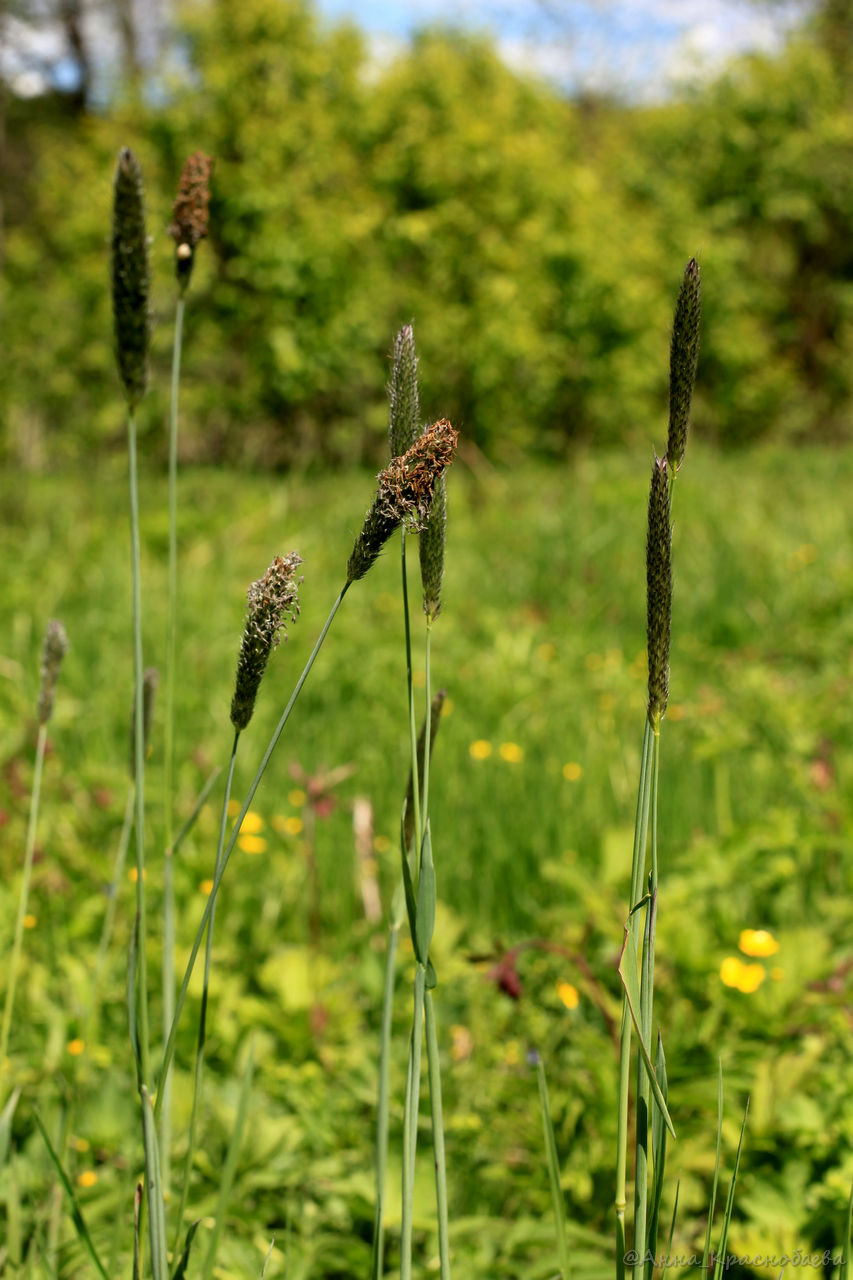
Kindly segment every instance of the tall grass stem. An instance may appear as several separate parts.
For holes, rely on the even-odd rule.
[[[426,974],[424,966],[419,962],[415,973],[412,1027],[411,1031],[403,1132],[402,1201],[401,1224],[401,1280],[412,1280],[412,1239],[415,1178],[422,1046],[423,1016]]]
[[[188,1197],[194,1154],[198,1103],[200,1098],[205,1052],[207,1011],[212,955],[212,944],[215,919],[215,902],[211,908],[207,931],[204,965],[203,985],[195,1064],[191,1110],[188,1131],[187,1147],[177,1220],[174,1253],[178,1253],[181,1231]],[[221,865],[226,835],[227,817],[240,733],[234,735],[222,805],[220,825],[214,872],[214,878]]]
[[[163,790],[164,824],[163,910],[162,1015],[164,1040],[168,1034],[174,1014],[175,984],[174,960],[175,924],[173,844],[174,700],[176,668],[177,608],[177,474],[179,389],[185,301],[181,290],[176,303],[171,376],[168,487],[169,531],[168,572],[168,608],[165,671],[165,713]],[[171,1072],[166,1072],[159,1085],[164,1098],[160,1124],[160,1135],[163,1185],[167,1192],[171,1181],[171,1109],[172,1087]]]
[[[244,820],[272,755],[339,608],[349,587],[348,581],[338,594],[266,749],[248,791],[240,812],[235,821],[218,869],[215,873],[213,885],[202,915],[176,1001],[175,1012],[164,1050],[161,1072],[165,1073],[169,1068],[173,1059],[178,1025],[197,957],[220,885]],[[158,1095],[157,1106],[161,1102]]]
[[[44,760],[47,741],[47,724],[42,722],[39,726],[36,748],[33,782],[25,844],[23,875],[19,896],[13,944],[9,961],[2,1027],[0,1034],[0,1078],[6,1074],[7,1067],[6,1063],[22,950],[24,926],[29,894],[40,803]],[[0,1101],[5,1101],[5,1090],[1,1090]]]
[[[445,1144],[444,1137],[441,1080],[438,1038],[432,991],[426,988],[424,996],[425,1026],[435,1171],[440,1271],[441,1280],[450,1280],[449,1226]]]
[[[399,889],[392,907],[392,919],[388,932],[385,967],[382,1009],[375,1159],[376,1204],[375,1208],[371,1273],[372,1280],[382,1280],[384,1261],[384,1205],[389,1133],[390,1073],[390,1052],[397,949],[402,918],[402,910],[398,908]]]

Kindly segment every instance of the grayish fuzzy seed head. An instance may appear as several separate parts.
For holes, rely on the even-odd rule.
[[[653,727],[665,713],[668,699],[672,592],[671,537],[669,480],[667,459],[655,457],[652,473],[648,517],[647,558],[647,619],[648,687],[649,692],[648,717]]]
[[[231,707],[231,721],[238,733],[246,728],[251,719],[259,687],[271,653],[280,641],[282,632],[287,640],[286,620],[295,621],[299,614],[298,587],[303,579],[295,576],[296,567],[303,562],[295,551],[284,557],[277,556],[264,576],[250,586],[247,593],[248,605],[248,616],[242,640]]]
[[[47,625],[43,647],[40,673],[41,677],[37,711],[39,724],[46,725],[52,717],[57,682],[63,659],[68,650],[67,634],[62,623],[56,620],[50,620]]]
[[[683,461],[687,440],[691,405],[698,361],[701,309],[700,271],[696,260],[692,257],[685,270],[675,309],[670,356],[670,393],[667,461],[672,474],[677,473]]]
[[[404,456],[394,458],[388,467],[379,474],[377,493],[354,545],[347,567],[347,585],[365,576],[378,557],[385,543],[401,524],[414,531],[421,531],[428,517],[437,482],[455,456],[458,433],[445,418],[427,427]]]
[[[392,360],[392,374],[389,389],[390,411],[389,436],[390,449],[392,458],[398,457],[406,453],[418,436],[418,425],[419,407],[417,373],[418,360],[416,356],[413,329],[410,323],[400,329],[394,341]]]
[[[130,149],[124,148],[120,153],[115,177],[111,253],[111,271],[116,359],[129,408],[133,409],[142,397],[147,386],[150,333],[149,301],[150,281],[142,175],[138,161]]]

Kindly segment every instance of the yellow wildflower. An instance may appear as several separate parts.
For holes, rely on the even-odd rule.
[[[259,833],[263,828],[265,824],[263,819],[257,812],[249,811],[244,818],[240,830],[247,835],[251,835]]]
[[[288,794],[288,802],[294,807],[300,807],[305,804],[307,797],[305,790],[301,788],[293,788]]]
[[[492,753],[492,746],[488,741],[480,739],[471,743],[469,747],[469,753],[472,758],[476,760],[486,760]]]
[[[214,880],[210,879],[205,879],[200,882],[198,887],[201,894],[207,896],[212,892]]]
[[[567,981],[561,981],[557,983],[557,992],[561,1001],[566,1008],[571,1010],[577,1008],[579,1003],[579,993],[575,986]]]
[[[746,929],[741,932],[738,945],[740,950],[745,954],[754,957],[767,957],[775,954],[779,949],[779,944],[770,932],[766,930],[760,930]]]
[[[381,854],[387,852],[391,847],[391,841],[387,836],[379,834],[374,836],[373,841],[373,848],[375,852]]]
[[[290,816],[285,818],[282,828],[284,834],[293,836],[298,835],[302,832],[304,825],[303,820],[297,816]]]
[[[752,993],[760,986],[766,976],[763,966],[759,964],[744,964],[739,957],[729,956],[723,961],[720,971],[720,977],[724,984],[745,993]]]
[[[23,927],[29,930],[31,930],[35,928],[37,924],[37,917],[31,913],[27,913],[23,918]]]
[[[246,853],[251,854],[259,854],[265,852],[267,848],[267,841],[263,836],[250,834],[248,835],[241,835],[238,840],[239,847]]]
[[[581,765],[576,762],[568,762],[563,767],[562,772],[563,776],[567,781],[574,782],[578,781],[582,777],[583,771]]]
[[[524,752],[522,747],[516,743],[512,742],[506,742],[501,744],[499,751],[501,758],[505,761],[511,763],[519,763],[523,758]]]
[[[67,1044],[67,1052],[72,1056],[78,1056],[82,1055],[85,1049],[85,1044],[83,1040],[79,1038],[74,1038]]]
[[[77,1184],[83,1188],[89,1188],[95,1186],[98,1180],[98,1176],[96,1172],[90,1169],[82,1172],[77,1179]]]

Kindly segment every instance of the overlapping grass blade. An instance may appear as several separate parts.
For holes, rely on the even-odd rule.
[[[736,1154],[734,1167],[726,1203],[721,1234],[714,1269],[714,1280],[721,1280],[727,1270],[726,1261],[726,1255],[728,1235],[732,1212],[744,1137],[749,1108],[749,1099],[747,1099]]]
[[[720,1165],[722,1137],[723,1102],[723,1077],[721,1060],[718,1059],[717,1098],[717,1117],[715,1161],[710,1203],[706,1228],[702,1267],[703,1275],[707,1276],[709,1271],[711,1254],[711,1240],[716,1204]]]
[[[247,1117],[254,1069],[254,1056],[252,1043],[250,1039],[246,1065],[243,1073],[235,1121],[222,1173],[213,1230],[201,1272],[203,1280],[211,1280],[216,1259],[216,1255],[235,1175],[240,1146]]]
[[[82,1213],[72,1184],[52,1144],[38,1112],[34,1110],[33,1114],[35,1122],[47,1149],[51,1161],[69,1201],[71,1218],[77,1235],[90,1257],[102,1280],[110,1280],[97,1252]]]
[[[557,1246],[562,1280],[569,1280],[570,1271],[565,1203],[560,1180],[560,1170],[552,1119],[544,1064],[540,1055],[536,1053],[537,1078],[545,1141],[546,1155],[557,1236]]]

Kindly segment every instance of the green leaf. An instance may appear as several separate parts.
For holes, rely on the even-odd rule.
[[[199,1225],[202,1219],[196,1219],[189,1227],[186,1234],[185,1245],[180,1258],[173,1274],[172,1280],[185,1280],[186,1270],[189,1260],[192,1244]]]
[[[618,971],[623,984],[632,1020],[636,1030],[654,1098],[669,1132],[675,1138],[676,1134],[669,1112],[652,1064],[648,1045],[644,1042],[639,1018],[640,1006],[640,983],[635,946],[629,945],[630,929],[626,926],[622,952]]]
[[[722,1230],[717,1255],[714,1272],[714,1280],[721,1280],[726,1270],[726,1254],[728,1233],[733,1206],[746,1123],[749,1109],[749,1099],[747,1098],[738,1144],[734,1168],[727,1199]]]
[[[38,1112],[34,1112],[34,1119],[47,1148],[52,1163],[69,1200],[72,1220],[79,1239],[86,1249],[103,1280],[109,1280],[92,1240],[84,1219],[72,1185],[52,1145]]]

